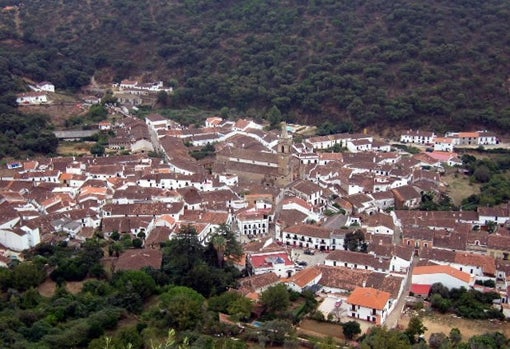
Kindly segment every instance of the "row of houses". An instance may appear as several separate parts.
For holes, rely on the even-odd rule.
[[[463,132],[448,132],[443,136],[439,136],[432,132],[417,130],[408,130],[400,135],[400,142],[433,146],[434,150],[439,151],[453,152],[454,147],[461,146],[482,145],[495,145],[500,142],[495,133],[484,130],[485,131]]]

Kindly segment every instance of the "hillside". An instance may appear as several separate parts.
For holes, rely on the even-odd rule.
[[[503,132],[510,129],[509,77],[510,59],[510,2],[497,1],[441,0],[426,2],[407,0],[384,1],[380,0],[349,1],[327,0],[244,0],[173,0],[165,1],[111,0],[79,1],[37,0],[27,1],[17,8],[6,8],[13,1],[0,0],[2,7],[0,33],[0,92],[20,88],[15,79],[25,75],[35,80],[52,80],[58,88],[77,89],[88,82],[93,73],[99,81],[110,82],[132,77],[163,80],[177,87],[171,106],[181,108],[189,105],[218,110],[224,107],[260,116],[276,105],[286,119],[319,124],[327,120],[333,122],[328,127],[333,131],[343,131],[365,127],[428,127],[438,130],[484,127]]]

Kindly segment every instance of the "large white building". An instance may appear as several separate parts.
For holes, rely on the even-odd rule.
[[[356,287],[347,299],[347,303],[349,306],[349,311],[348,315],[353,318],[375,323],[377,325],[383,325],[387,318],[392,306],[391,295],[390,293],[367,287]]]
[[[462,287],[469,288],[474,284],[474,277],[467,273],[456,269],[453,267],[446,265],[436,265],[432,266],[418,266],[413,269],[412,280],[412,284],[425,285],[431,285],[435,283],[441,283],[449,289]]]

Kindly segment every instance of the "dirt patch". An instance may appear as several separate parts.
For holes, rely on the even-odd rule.
[[[41,284],[38,288],[39,294],[45,297],[49,298],[55,295],[55,294],[57,287],[55,282],[49,279],[46,280],[46,281]],[[66,282],[66,287],[67,291],[73,294],[75,294],[79,293],[83,289],[83,285],[84,281],[73,282],[69,281],[70,282]]]
[[[498,321],[486,320],[470,320],[457,317],[452,314],[445,314],[431,313],[423,316],[423,323],[427,329],[425,333],[425,337],[427,341],[432,333],[445,333],[447,336],[452,328],[458,328],[462,335],[464,341],[475,335],[480,335],[489,332],[502,332],[506,337],[510,337],[510,323]],[[410,316],[405,313],[399,322],[399,327],[406,329]]]
[[[47,279],[47,280],[40,285],[39,284],[38,290],[39,294],[44,297],[50,298],[51,297],[55,294],[56,288],[56,283],[49,279]]]
[[[462,200],[473,194],[479,194],[480,190],[480,185],[469,182],[469,177],[460,173],[454,172],[455,173],[450,173],[442,177],[442,180],[448,184],[447,194],[452,198],[454,205],[461,205]]]
[[[338,324],[327,323],[325,322],[320,322],[310,319],[306,319],[302,321],[297,329],[299,333],[305,334],[310,336],[322,338],[325,337],[330,337],[341,340],[344,340],[343,331],[342,327]]]
[[[64,156],[75,155],[90,154],[90,149],[94,142],[60,142],[58,147],[57,149],[57,153]]]

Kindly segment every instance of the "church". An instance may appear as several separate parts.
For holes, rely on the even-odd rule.
[[[282,123],[281,133],[276,146],[276,150],[261,151],[239,148],[228,146],[219,151],[216,155],[215,172],[220,173],[222,172],[237,175],[242,180],[257,182],[268,185],[284,186],[290,183],[294,180],[294,174],[292,160],[292,137],[288,134],[286,124]]]

